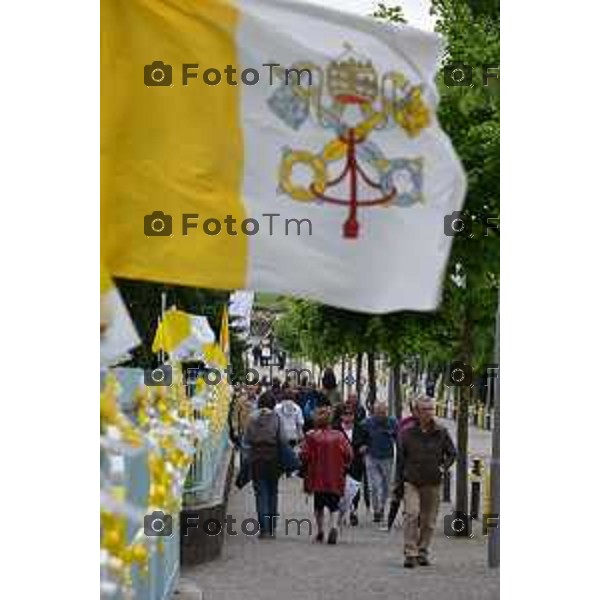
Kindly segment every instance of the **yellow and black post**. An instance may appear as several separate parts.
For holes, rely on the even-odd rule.
[[[475,457],[472,462],[470,477],[471,481],[471,507],[470,514],[473,519],[477,519],[479,518],[481,502],[481,485],[483,474],[483,461],[480,457]]]

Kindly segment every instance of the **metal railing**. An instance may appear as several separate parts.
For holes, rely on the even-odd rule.
[[[147,536],[144,531],[144,517],[149,510],[148,506],[151,483],[149,460],[150,452],[157,452],[156,444],[143,432],[143,428],[136,428],[143,440],[139,447],[129,446],[121,441],[112,441],[110,435],[103,435],[101,441],[101,504],[103,509],[122,516],[126,521],[125,545],[129,547],[136,545],[147,553],[146,560],[121,560],[121,576],[114,577],[115,567],[120,562],[104,550],[101,567],[102,583],[102,598],[113,600],[168,600],[174,592],[179,578],[180,560],[180,545],[179,514],[172,514],[172,535],[161,537]],[[228,446],[228,433],[226,426],[217,431],[211,430],[208,421],[200,415],[202,406],[214,400],[215,393],[225,393],[223,389],[218,392],[216,387],[207,386],[192,399],[195,407],[193,425],[205,433],[198,438],[191,466],[182,490],[183,502],[199,501],[209,496],[218,476],[223,454]],[[118,368],[110,370],[118,379],[121,390],[118,400],[119,409],[133,425],[138,426],[135,399],[136,390],[143,384],[143,370]]]

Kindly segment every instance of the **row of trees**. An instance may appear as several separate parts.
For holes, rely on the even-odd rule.
[[[455,238],[445,279],[441,307],[434,313],[415,313],[405,312],[374,316],[342,310],[303,300],[288,300],[284,316],[277,322],[277,337],[290,353],[305,357],[320,365],[335,363],[345,356],[366,354],[370,382],[368,401],[373,402],[375,393],[374,362],[376,354],[385,354],[394,374],[394,381],[398,382],[400,367],[417,356],[435,366],[458,360],[471,365],[476,373],[493,361],[494,336],[499,294],[499,229],[489,225],[499,223],[499,172],[500,127],[499,79],[483,80],[483,70],[499,73],[499,3],[495,0],[432,0],[432,12],[436,19],[436,29],[447,41],[444,66],[463,65],[473,73],[472,86],[447,86],[442,68],[438,84],[441,99],[438,114],[441,125],[449,135],[467,173],[468,189],[463,215],[470,231]],[[467,493],[468,409],[472,388],[461,388],[458,421],[457,507],[466,512]],[[401,6],[380,3],[373,17],[396,22],[405,22]]]

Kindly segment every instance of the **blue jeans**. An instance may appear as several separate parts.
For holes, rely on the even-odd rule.
[[[392,483],[391,478],[392,474],[393,458],[378,459],[374,458],[367,454],[366,459],[366,467],[374,513],[379,513],[384,511],[390,488]]]
[[[278,501],[278,479],[260,479],[253,481],[253,486],[256,499],[256,508],[261,532],[270,533],[275,533]]]

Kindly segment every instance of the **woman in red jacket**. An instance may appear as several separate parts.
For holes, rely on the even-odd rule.
[[[345,491],[345,477],[353,457],[352,449],[343,432],[331,429],[331,406],[321,406],[316,409],[314,414],[315,428],[307,434],[301,448],[300,458],[304,468],[305,476],[304,482],[306,492],[314,494],[314,507],[317,530],[315,541],[324,542],[324,510],[327,506],[330,513],[330,530],[328,535],[327,544],[336,544],[338,532],[334,514],[339,511],[339,502]]]

